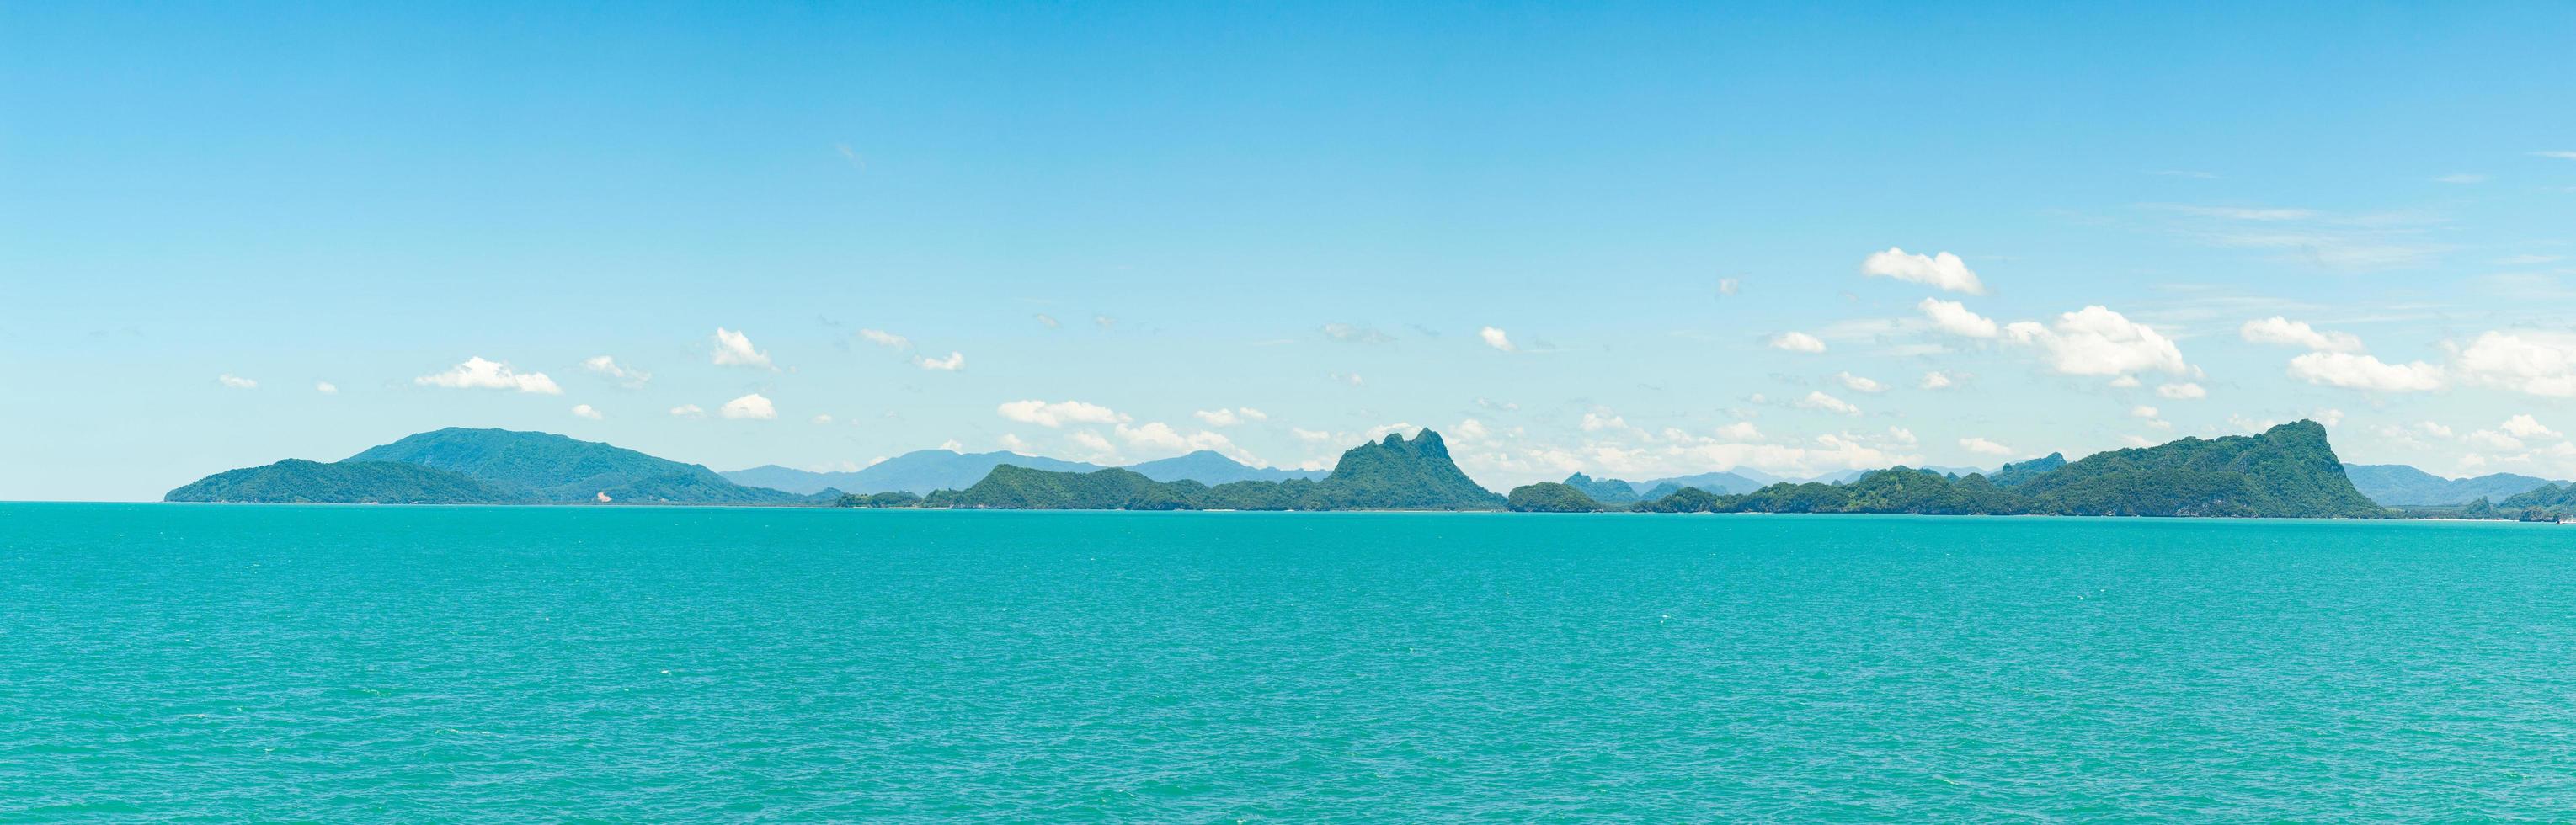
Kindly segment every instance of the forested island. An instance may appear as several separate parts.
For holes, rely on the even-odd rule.
[[[954,509],[1331,511],[1336,510],[1504,511],[1542,513],[1864,513],[2332,518],[2430,517],[2551,520],[2576,516],[2576,486],[2547,482],[2508,496],[2458,497],[2519,486],[2518,475],[2446,480],[2402,466],[2347,466],[2338,461],[2322,424],[2298,420],[2255,435],[2181,439],[2164,445],[2108,451],[2070,462],[2061,453],[2005,465],[1994,471],[1897,467],[1802,481],[1763,483],[1749,470],[1630,482],[1581,474],[1495,494],[1460,471],[1439,432],[1393,435],[1350,448],[1327,473],[1253,468],[1208,452],[1116,469],[1004,453],[964,454],[938,450],[907,454],[879,473],[814,474],[770,466],[726,474],[609,445],[544,433],[453,428],[418,434],[333,462],[295,460],[219,473],[171,491],[164,500],[200,502],[477,504],[694,504]],[[2385,495],[2436,502],[2398,505],[2364,494],[2355,476]],[[737,482],[744,477],[779,480],[812,492],[792,492]],[[918,488],[971,477],[972,483],[917,492]],[[814,485],[826,482],[851,483],[860,493]]]

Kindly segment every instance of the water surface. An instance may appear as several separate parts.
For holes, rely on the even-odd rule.
[[[1036,820],[1810,819],[2560,818],[2576,806],[2576,529],[2530,525],[1936,517],[927,512],[800,509],[0,505],[0,818],[143,815],[270,820],[846,818]]]

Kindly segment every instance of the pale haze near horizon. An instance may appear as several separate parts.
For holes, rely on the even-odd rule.
[[[444,425],[550,431],[727,470],[767,463],[829,471],[940,445],[1126,464],[1209,447],[1255,464],[1317,468],[1357,441],[1392,430],[1439,429],[1468,473],[1493,488],[1581,472],[1636,479],[1746,467],[1792,476],[1895,464],[1975,466],[2321,420],[2346,461],[2413,464],[2437,473],[2575,476],[2576,94],[2576,6],[2019,10],[2007,19],[1938,9],[1840,5],[1759,14],[1689,5],[1424,11],[1363,6],[602,10],[257,8],[10,4],[0,7],[0,479],[0,499],[149,499],[205,474],[293,457],[327,460]]]

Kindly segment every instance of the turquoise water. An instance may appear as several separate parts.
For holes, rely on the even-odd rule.
[[[994,513],[770,509],[297,507],[4,504],[0,524],[0,819],[116,816],[327,821],[723,818],[1260,821],[1586,818],[1709,819],[2564,819],[2576,805],[2576,530],[2558,526],[1879,517]]]

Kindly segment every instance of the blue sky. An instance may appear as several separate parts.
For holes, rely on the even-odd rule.
[[[329,459],[449,424],[547,430],[727,469],[766,463],[837,469],[941,444],[1126,462],[1210,446],[1270,465],[1306,465],[1394,426],[1439,428],[1474,477],[1497,487],[1579,471],[1635,478],[1747,466],[1788,474],[1897,463],[1981,466],[2319,417],[2347,460],[2414,463],[2440,473],[2576,474],[2576,112],[2576,8],[2563,4],[2054,8],[1844,4],[1752,9],[1675,5],[740,6],[362,8],[331,5],[0,3],[0,498],[146,499],[206,473],[290,457]]]

